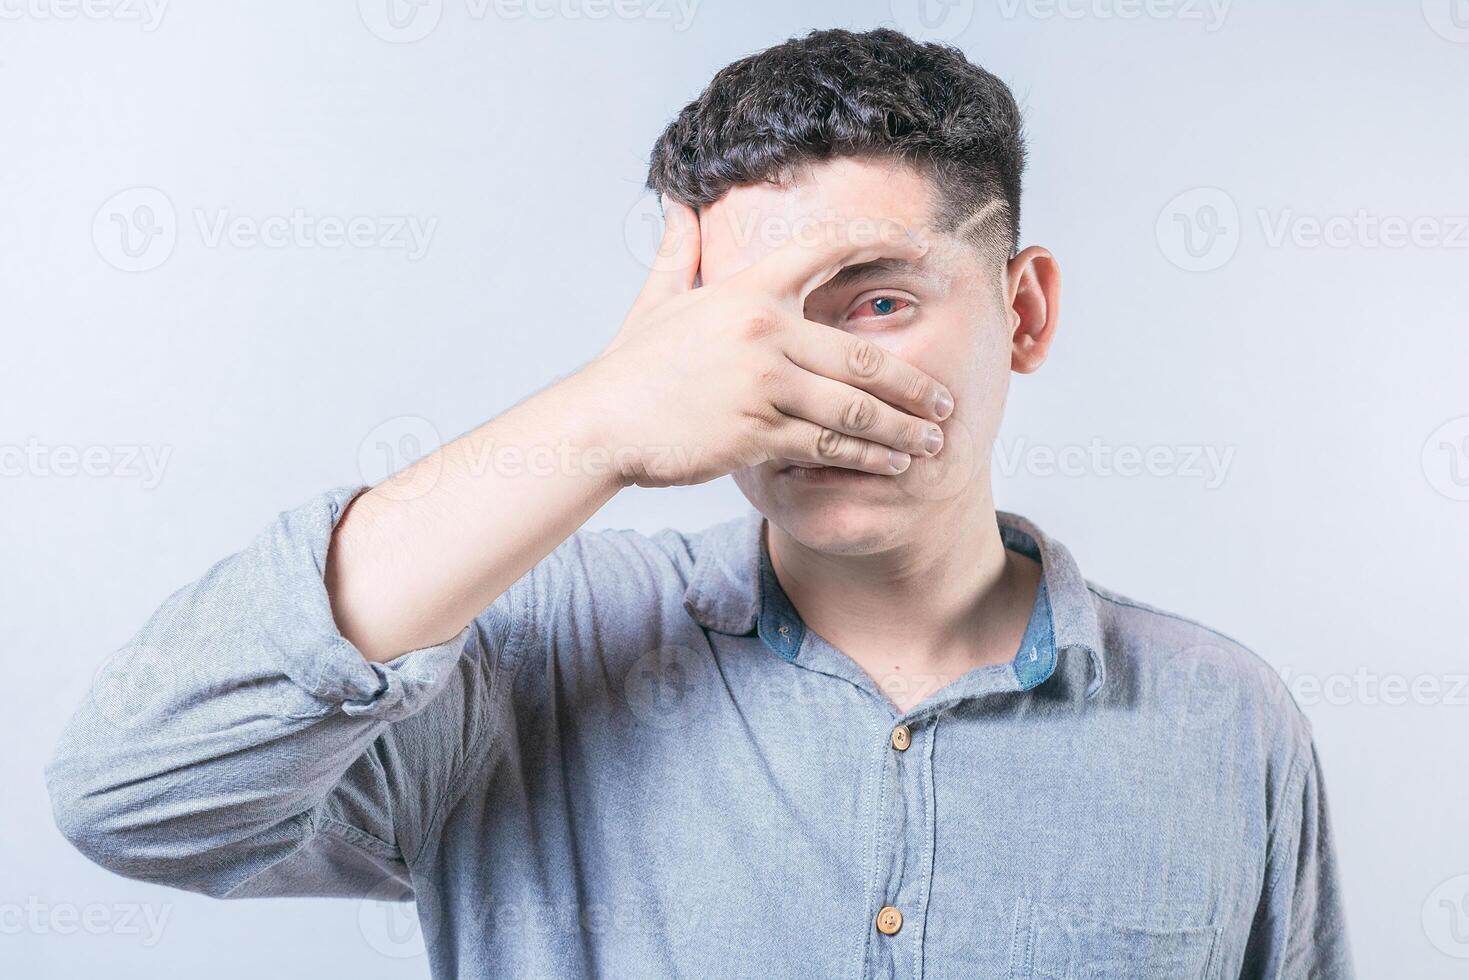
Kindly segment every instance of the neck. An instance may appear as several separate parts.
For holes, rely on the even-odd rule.
[[[806,625],[862,666],[899,707],[905,710],[957,677],[977,667],[1011,661],[1017,652],[1034,600],[1041,570],[1035,562],[1004,549],[991,500],[987,493],[965,508],[925,521],[931,530],[886,550],[862,555],[828,554],[809,549],[774,525],[767,524],[768,547],[778,579]]]

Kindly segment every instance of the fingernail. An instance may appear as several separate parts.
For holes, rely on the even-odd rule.
[[[943,434],[941,430],[937,428],[933,428],[926,432],[923,439],[925,451],[930,455],[934,455],[942,448],[943,442]]]
[[[900,473],[906,470],[909,466],[911,462],[911,456],[903,452],[892,450],[889,455],[890,465],[893,470]]]
[[[921,231],[910,228],[905,228],[906,232],[911,241],[920,248],[926,249],[928,245],[927,239]]]
[[[946,419],[952,413],[954,405],[953,398],[945,389],[940,388],[935,392],[934,403],[934,412],[937,418],[941,420]]]

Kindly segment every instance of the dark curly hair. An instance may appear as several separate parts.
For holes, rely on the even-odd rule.
[[[718,72],[701,95],[682,110],[653,146],[647,187],[698,209],[718,201],[731,187],[767,181],[784,182],[798,165],[840,157],[892,157],[907,163],[926,175],[938,190],[937,230],[961,233],[981,245],[998,246],[1011,255],[1018,246],[1021,184],[1026,155],[1021,114],[1008,86],[951,46],[918,42],[895,30],[880,29],[859,33],[836,29],[811,32],[735,62]]]

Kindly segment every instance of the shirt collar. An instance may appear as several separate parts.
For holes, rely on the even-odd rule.
[[[754,511],[705,530],[693,538],[694,567],[684,598],[685,609],[704,628],[731,635],[748,635],[757,631],[776,654],[789,661],[795,658],[804,628],[776,581],[763,545],[763,517]],[[1073,650],[1089,655],[1092,673],[1085,694],[1091,698],[1105,683],[1105,661],[1099,616],[1087,583],[1067,549],[1021,516],[997,511],[997,519],[1004,546],[1039,561],[1042,569],[1042,588],[1014,666],[1022,687],[1030,688],[1046,680],[1054,670],[1057,652]]]

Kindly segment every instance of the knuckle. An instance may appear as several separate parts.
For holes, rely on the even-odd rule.
[[[859,396],[852,399],[843,411],[841,416],[842,426],[847,432],[866,432],[876,423],[877,413],[876,407],[870,399]]]
[[[833,460],[841,458],[846,439],[842,434],[830,429],[822,428],[816,436],[814,450],[818,459]]]
[[[767,403],[748,410],[745,414],[749,424],[755,432],[761,435],[767,434],[778,428],[780,420],[780,413]]]
[[[931,386],[927,379],[916,371],[911,373],[908,380],[904,386],[906,390],[906,396],[912,403],[921,403],[930,395]]]
[[[776,332],[780,327],[780,318],[775,311],[763,306],[756,306],[744,311],[740,318],[740,326],[742,334],[750,340],[761,340]]]
[[[784,374],[779,365],[773,363],[762,367],[757,371],[755,379],[759,390],[768,392],[779,387],[783,381]]]
[[[865,379],[875,376],[882,368],[884,359],[882,351],[869,341],[857,339],[849,344],[847,351],[847,361],[848,367],[856,377]]]

